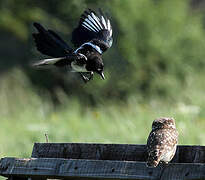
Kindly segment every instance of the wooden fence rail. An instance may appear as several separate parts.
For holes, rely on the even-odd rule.
[[[147,168],[145,163],[147,156],[145,145],[115,144],[95,144],[73,143],[35,143],[34,146],[31,158],[24,159],[7,157],[0,160],[0,175],[7,177],[10,179],[52,179],[54,178],[65,179],[134,179],[138,180],[149,179],[155,180],[159,179],[168,180],[179,180],[184,179],[201,180],[205,180],[205,146],[178,146],[176,154],[172,162],[165,166],[161,165],[155,168]]]

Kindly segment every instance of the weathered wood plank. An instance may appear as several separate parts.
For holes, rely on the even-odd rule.
[[[130,160],[139,161],[143,161],[145,160],[147,155],[146,153],[146,149],[145,145],[141,145],[119,144],[99,144],[77,143],[35,143],[33,148],[32,157],[39,158],[56,158],[77,159],[81,159],[112,160],[125,160],[132,161]]]
[[[139,179],[137,180],[147,179],[158,180],[156,179],[169,180],[179,180],[184,179],[188,180],[191,179],[200,180],[205,179],[205,165],[198,163],[194,164],[184,163],[185,164],[172,163],[167,166],[154,168],[147,168],[144,162],[125,161],[97,160],[62,159],[50,158],[34,158],[26,159],[6,158],[2,158],[0,164],[0,174],[7,177],[11,176],[26,177],[42,179],[51,178],[74,178],[93,179],[91,178],[100,179]]]
[[[32,157],[47,158],[55,158],[78,159],[83,159],[104,160],[135,161],[139,161],[144,162],[147,158],[146,145],[142,145],[120,144],[99,144],[77,143],[35,143],[33,148]],[[172,162],[179,163],[205,163],[205,146],[178,146],[176,154]]]

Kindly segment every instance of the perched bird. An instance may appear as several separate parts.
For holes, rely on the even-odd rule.
[[[175,121],[173,118],[169,118],[163,117],[165,118],[159,118],[153,121],[152,126],[152,130],[150,134],[149,135],[147,142],[147,149],[148,153],[147,166],[150,167],[155,167],[160,163],[158,162],[163,162],[167,164],[170,160],[171,161],[175,154],[178,141],[178,133],[175,126]]]
[[[113,42],[112,33],[112,27],[109,19],[105,16],[100,9],[98,14],[93,11],[89,9],[85,11],[81,16],[79,23],[72,33],[72,42],[76,49],[71,48],[63,39],[53,31],[44,29],[39,23],[33,23],[34,27],[39,31],[37,33],[33,33],[33,37],[37,46],[37,50],[43,54],[53,57],[50,59],[45,59],[38,62],[33,65],[36,66],[53,65],[58,66],[65,66],[70,65],[73,72],[78,72],[86,83],[88,81],[93,77],[94,72],[100,75],[102,79],[105,79],[104,72],[103,74],[104,67],[102,55],[106,50],[112,46],[112,40]],[[83,74],[87,72],[90,76],[88,77]]]

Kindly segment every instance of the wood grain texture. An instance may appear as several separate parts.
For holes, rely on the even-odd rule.
[[[88,160],[72,159],[40,158],[20,159],[12,158],[2,158],[0,164],[0,174],[7,177],[12,176],[12,175],[20,178],[23,177],[28,177],[36,179],[56,178],[73,179],[81,178],[86,179],[134,179],[138,180],[147,179],[158,180],[156,179],[169,180],[179,180],[184,179],[188,180],[191,179],[200,180],[205,179],[205,165],[200,163],[192,164],[186,163],[182,164],[176,163],[170,164],[167,166],[159,166],[156,168],[147,168],[144,162],[123,161],[99,160]]]
[[[146,149],[144,145],[140,145],[136,146],[137,145],[121,144],[97,144],[75,143],[35,143],[33,148],[32,157],[56,158],[76,159],[80,159],[111,160],[117,160],[144,161],[146,158]],[[140,156],[136,155],[140,154]]]
[[[84,159],[103,160],[132,161],[136,161],[145,162],[147,158],[146,145],[142,145],[120,144],[100,144],[78,143],[35,143],[33,148],[32,157],[39,158],[55,158],[78,159]],[[175,156],[171,162],[178,163],[205,163],[205,146],[178,146]]]

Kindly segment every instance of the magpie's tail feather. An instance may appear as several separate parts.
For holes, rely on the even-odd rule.
[[[47,66],[51,65],[60,66],[64,66],[70,63],[68,62],[66,57],[60,57],[58,58],[44,59],[32,64],[32,66],[37,67]]]
[[[59,35],[58,35],[53,31],[44,29],[44,27],[38,23],[33,23],[34,27],[38,30],[38,33],[33,33],[33,37],[35,41],[37,48],[40,52],[46,55],[53,57],[56,57],[67,56],[65,55],[73,51],[72,48],[70,48],[66,42],[61,39]]]

